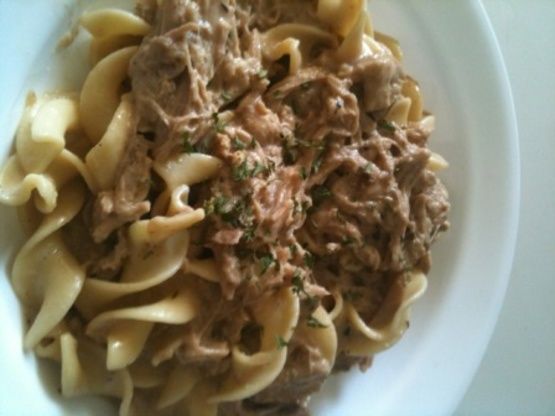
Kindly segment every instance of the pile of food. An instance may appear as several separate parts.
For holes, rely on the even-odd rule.
[[[97,394],[121,398],[120,414],[261,415],[305,415],[308,399],[334,371],[369,367],[373,355],[397,342],[407,327],[409,305],[425,291],[431,244],[448,226],[448,194],[436,174],[447,162],[426,147],[435,119],[424,111],[418,83],[402,70],[400,45],[391,37],[374,31],[363,1],[298,0],[268,1],[155,0],[138,2],[135,14],[117,9],[89,10],[82,15],[80,24],[90,35],[91,70],[79,94],[30,96],[17,134],[15,152],[0,173],[0,202],[21,207],[22,219],[31,236],[14,261],[12,283],[32,322],[24,346],[61,364],[61,390],[64,395]]]

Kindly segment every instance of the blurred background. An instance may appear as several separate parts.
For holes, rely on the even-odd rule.
[[[482,0],[496,34],[510,78],[518,121],[521,164],[521,195],[520,220],[514,265],[505,301],[494,333],[480,367],[455,416],[490,415],[555,415],[555,104],[555,0]]]

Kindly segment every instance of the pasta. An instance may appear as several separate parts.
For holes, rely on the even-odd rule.
[[[80,99],[81,122],[88,138],[94,143],[97,143],[102,137],[114,115],[120,101],[119,87],[126,75],[126,70],[130,60],[138,48],[131,46],[116,51],[102,59],[90,72],[83,86]]]
[[[112,8],[84,12],[78,23],[90,36],[90,70],[80,92],[62,95],[29,94],[15,139],[15,149],[0,171],[0,203],[18,207],[32,217],[30,235],[14,261],[10,279],[31,323],[23,341],[24,348],[60,364],[62,393],[66,397],[94,394],[117,399],[121,416],[181,414],[195,416],[278,414],[304,414],[309,398],[334,371],[369,365],[372,356],[396,343],[407,329],[410,307],[426,290],[431,244],[448,226],[448,193],[435,173],[449,166],[442,156],[427,149],[427,140],[434,128],[435,118],[424,110],[420,85],[401,69],[402,51],[396,39],[375,31],[362,0],[219,2],[173,0],[137,1],[136,14]]]

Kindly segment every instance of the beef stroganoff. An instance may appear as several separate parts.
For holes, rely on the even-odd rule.
[[[29,95],[15,139],[15,150],[0,172],[0,202],[20,207],[21,219],[30,236],[14,260],[11,282],[31,323],[23,341],[25,348],[61,364],[61,393],[67,397],[94,393],[118,399],[120,415],[306,415],[308,400],[333,372],[370,366],[373,355],[393,345],[408,327],[409,306],[425,291],[430,263],[430,246],[447,227],[448,195],[436,172],[448,166],[443,158],[426,147],[434,125],[434,117],[424,110],[419,84],[401,69],[402,52],[396,40],[375,30],[362,0],[220,0],[144,0],[137,3],[135,13],[114,9],[88,10],[80,18],[81,29],[90,35],[90,71],[79,93]]]

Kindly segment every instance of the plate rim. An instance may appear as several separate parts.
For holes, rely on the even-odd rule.
[[[491,59],[495,64],[496,72],[500,75],[497,79],[501,87],[497,91],[503,99],[503,107],[498,110],[505,115],[504,119],[510,127],[507,132],[506,141],[512,159],[516,166],[509,181],[515,187],[509,196],[510,203],[507,209],[507,215],[514,226],[505,236],[506,238],[500,250],[508,261],[499,266],[500,272],[496,282],[497,289],[490,310],[494,312],[489,315],[487,321],[483,322],[483,336],[486,340],[479,349],[473,364],[473,370],[468,372],[467,380],[460,384],[464,386],[458,398],[454,398],[450,414],[454,411],[464,396],[474,378],[490,342],[501,310],[510,278],[513,265],[517,239],[520,209],[520,193],[521,167],[518,136],[518,126],[510,82],[503,56],[494,30],[486,10],[481,0],[472,0],[468,6],[474,8],[474,15],[481,20],[480,28],[489,35],[484,37],[487,49],[492,50]],[[0,414],[3,410],[4,403],[3,399],[0,403]],[[0,2],[0,8],[10,6]],[[14,94],[8,95],[8,99],[14,99]]]

